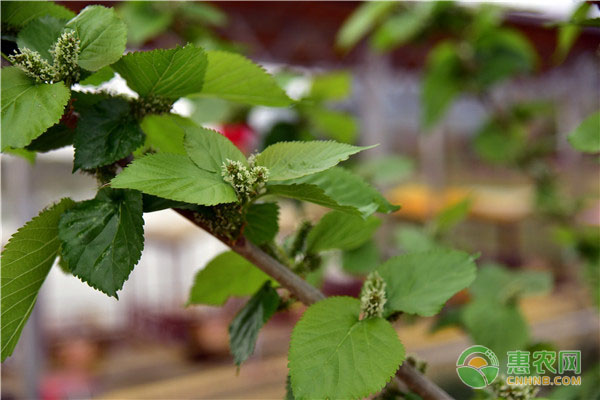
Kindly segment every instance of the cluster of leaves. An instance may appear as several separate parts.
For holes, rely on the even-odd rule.
[[[473,149],[481,159],[491,164],[514,168],[531,179],[536,189],[536,206],[539,214],[550,219],[562,233],[570,231],[568,243],[573,249],[588,248],[587,229],[574,224],[571,217],[579,210],[582,204],[561,192],[557,173],[550,160],[553,155],[556,128],[553,121],[554,113],[551,105],[532,102],[512,104],[507,107],[497,105],[489,93],[498,82],[534,71],[538,58],[532,46],[522,34],[502,26],[502,15],[498,9],[486,7],[470,12],[449,3],[416,4],[412,6],[370,3],[360,6],[339,32],[338,45],[346,49],[352,47],[364,36],[372,31],[370,42],[375,49],[386,51],[416,41],[435,37],[439,27],[443,27],[443,33],[452,37],[436,43],[428,55],[421,95],[423,113],[422,120],[424,128],[431,127],[440,120],[452,102],[460,94],[477,95],[489,109],[489,117],[476,132]],[[592,4],[584,2],[577,7],[568,21],[558,24],[558,35],[555,62],[563,61],[583,27],[598,25],[598,19],[587,18]],[[578,151],[594,154],[600,152],[600,137],[598,133],[600,113],[596,112],[588,116],[568,137],[570,144]],[[430,236],[413,229],[406,229],[401,233],[409,242],[424,244]],[[587,267],[590,263],[586,253],[580,253],[579,257]],[[444,22],[439,16],[447,15]]]
[[[194,2],[166,2],[137,1],[133,2],[124,2],[118,5],[116,10],[127,26],[128,36],[128,44],[132,46],[139,46],[167,32],[172,32],[178,35],[183,41],[207,48],[224,50],[231,46],[220,39],[214,34],[213,29],[225,26],[227,22],[227,16],[215,6],[206,3]]]
[[[56,38],[68,31],[78,43],[77,74],[60,81],[33,78],[22,70],[23,65],[2,69],[2,150],[41,152],[72,144],[75,148],[74,169],[93,173],[101,184],[95,198],[77,203],[67,198],[43,211],[14,234],[2,253],[2,361],[12,353],[44,280],[57,257],[63,267],[89,285],[115,298],[140,258],[144,243],[143,213],[168,208],[186,209],[203,228],[234,248],[239,241],[249,240],[304,277],[322,267],[322,254],[331,250],[354,251],[368,242],[381,221],[371,214],[392,212],[397,209],[361,177],[336,164],[367,148],[331,141],[278,142],[267,147],[260,153],[247,157],[225,137],[170,112],[172,104],[182,96],[213,97],[253,105],[286,106],[292,102],[268,73],[240,55],[219,51],[206,51],[193,45],[171,49],[129,53],[123,57],[127,32],[123,22],[112,9],[90,5],[77,15],[51,3],[2,3],[2,27],[13,34],[22,55],[32,50],[48,57]],[[401,313],[433,316],[452,295],[468,286],[475,279],[475,265],[470,254],[444,249],[427,252],[417,252],[395,257],[376,267],[366,284],[361,300],[349,297],[328,298],[310,307],[294,330],[289,353],[291,389],[297,398],[364,397],[382,388],[404,359],[404,348],[389,320]],[[259,331],[275,312],[294,300],[281,301],[277,283],[235,252],[227,252],[215,258],[197,274],[188,303],[222,305],[231,296],[253,295],[230,325],[231,351],[238,366],[252,354]],[[278,196],[307,201],[332,209],[314,226],[305,222],[296,234],[278,244]],[[98,91],[87,93],[75,91],[73,84],[98,85],[111,77],[117,71],[138,96],[134,98]],[[316,102],[329,97],[340,81],[339,76],[313,83],[311,98]]]
[[[502,357],[506,357],[506,351],[518,348],[532,348],[540,345],[550,347],[549,343],[537,344],[532,341],[526,320],[519,306],[520,300],[526,296],[546,294],[552,289],[552,274],[546,271],[527,270],[523,271],[512,270],[499,264],[487,263],[479,268],[476,278],[472,285],[441,312],[433,326],[434,331],[450,326],[460,327],[472,338],[473,342],[486,346]],[[451,239],[454,228],[466,218],[471,202],[467,199],[449,206],[441,211],[423,227],[404,225],[397,227],[395,238],[397,247],[406,252],[423,251],[432,251],[436,249],[449,249],[453,247]],[[502,328],[506,326],[511,326],[510,333]]]
[[[279,141],[302,140],[313,140],[319,138],[329,139],[352,144],[356,143],[358,131],[358,121],[350,114],[330,106],[346,99],[351,95],[352,85],[352,77],[347,71],[336,71],[316,75],[310,78],[310,88],[297,101],[294,108],[295,115],[293,120],[279,121],[265,135],[263,147]],[[292,84],[296,79],[301,81],[307,78],[296,74],[282,72],[277,76],[282,84]]]
[[[379,51],[388,51],[415,41],[422,41],[443,33],[451,38],[437,42],[429,53],[426,64],[424,80],[421,93],[422,121],[424,128],[430,128],[441,119],[454,99],[462,92],[478,94],[511,76],[532,71],[536,63],[536,54],[530,43],[517,31],[501,26],[502,16],[498,8],[487,6],[473,11],[455,5],[450,2],[432,2],[407,5],[396,3],[365,3],[355,11],[340,30],[337,39],[338,46],[346,50],[356,45],[361,38],[371,32],[370,44]]]

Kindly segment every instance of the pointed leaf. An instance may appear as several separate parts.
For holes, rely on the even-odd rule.
[[[336,40],[336,44],[340,49],[349,50],[357,44],[375,25],[380,19],[390,13],[397,6],[397,2],[366,2],[359,5],[344,23],[337,35]]]
[[[66,27],[75,30],[80,40],[80,54],[78,60],[78,64],[83,68],[89,71],[96,71],[119,60],[125,50],[127,35],[125,23],[116,15],[114,9],[96,5],[92,5],[85,8],[74,18],[67,23]]]
[[[421,99],[422,111],[421,120],[425,128],[430,128],[443,116],[453,100],[459,93],[462,88],[464,79],[461,74],[462,69],[461,62],[454,44],[446,41],[439,44],[429,52],[425,73],[421,90]]]
[[[184,137],[185,133],[182,127],[188,125],[194,126],[195,124],[190,120],[175,114],[150,114],[145,116],[140,125],[143,131],[146,135],[146,139],[144,148],[167,153],[185,155],[186,153],[184,146]]]
[[[1,100],[2,104],[1,117],[2,130],[1,134],[2,150],[9,147],[21,148],[27,145],[34,139],[39,136],[50,127],[59,121],[70,96],[70,90],[61,82],[51,84],[37,83],[16,67],[10,67],[1,69]]]
[[[306,240],[306,245],[307,251],[315,253],[331,249],[350,250],[358,247],[371,238],[374,233],[381,224],[381,220],[372,216],[365,220],[361,217],[338,211],[332,211],[323,216],[320,220],[309,233]]]
[[[314,174],[291,180],[276,182],[279,184],[309,184],[314,185],[322,189],[328,197],[332,199],[340,205],[353,207],[359,210],[361,214],[365,217],[376,211],[384,213],[389,213],[398,210],[398,206],[391,205],[379,192],[360,177],[341,167],[334,167],[319,173]]]
[[[107,188],[101,190],[94,199],[82,202],[63,214],[59,224],[59,235],[62,245],[62,253],[72,273],[91,286],[118,299],[116,292],[120,290],[140,258],[144,243],[142,209],[142,196],[139,192],[127,190],[115,190]]]
[[[516,271],[512,271],[505,267],[495,264],[486,264],[481,267],[477,273],[477,277],[468,290],[475,299],[486,299],[497,302],[500,304],[506,304],[518,298],[533,295],[538,295],[548,293],[552,288],[552,274],[547,271],[524,270]]]
[[[236,253],[229,251],[217,256],[196,274],[187,304],[202,304],[219,306],[224,304],[229,297],[238,296],[246,296],[255,293],[265,282],[270,280],[269,276],[256,267],[251,263]]]
[[[275,203],[253,203],[248,209],[246,216],[247,224],[244,229],[244,235],[253,243],[257,245],[261,245],[272,241],[275,237],[279,229],[278,221],[279,213],[279,206]]]
[[[594,153],[600,152],[600,111],[598,111],[589,116],[572,132],[568,135],[568,140],[572,147],[581,152]]]
[[[262,286],[236,315],[231,323],[229,328],[230,340],[230,350],[234,358],[235,364],[239,366],[253,354],[259,331],[275,313],[278,307],[280,299],[276,291],[271,286],[271,282],[267,281]]]
[[[191,160],[200,168],[220,174],[223,163],[229,159],[235,161],[240,161],[242,164],[247,165],[246,157],[243,154],[230,140],[223,135],[215,131],[197,126],[187,126],[183,128],[185,132],[185,138],[184,142],[187,153]]]
[[[200,94],[206,96],[213,96],[228,100],[255,105],[278,106],[287,106],[293,102],[278,85],[274,79],[260,66],[238,54],[219,51],[207,51],[208,61],[203,90]]]
[[[74,143],[75,150],[74,169],[90,169],[110,164],[127,156],[144,143],[144,135],[137,121],[130,111],[130,106],[126,100],[119,98],[110,98],[99,102],[85,112],[81,112],[75,132]]]
[[[54,3],[50,1],[7,1],[1,3],[1,20],[3,24],[17,28],[23,27],[37,18],[48,15],[60,19],[68,19],[73,18],[75,14],[63,6]]]
[[[2,252],[0,273],[1,281],[1,354],[2,362],[12,354],[20,336],[22,330],[35,304],[39,290],[55,260],[59,250],[58,228],[59,220],[63,212],[73,206],[75,202],[64,198],[61,202],[43,211],[17,231],[10,239]]]
[[[111,67],[126,80],[129,87],[143,97],[151,95],[174,99],[201,91],[207,64],[206,52],[189,43],[186,47],[177,47],[173,49],[158,49],[142,52],[135,52],[127,54]]]
[[[60,35],[67,21],[63,19],[58,19],[49,15],[47,15],[31,22],[19,32],[17,39],[17,44],[20,49],[28,48],[37,52],[45,59],[51,63],[53,59],[50,50],[56,42]]]
[[[106,66],[91,74],[84,79],[79,82],[80,85],[88,85],[97,86],[112,79],[115,75],[113,70],[110,66]]]
[[[359,247],[342,253],[342,266],[345,272],[355,275],[359,275],[366,276],[378,266],[380,262],[380,253],[375,240],[369,240]]]
[[[392,326],[382,318],[372,318],[359,320],[360,300],[348,297],[333,297],[321,301],[308,308],[293,330],[288,358],[293,392],[296,399],[336,399],[363,398],[382,389],[394,374],[405,357],[404,348]]]
[[[474,342],[490,348],[501,360],[506,358],[507,351],[511,351],[515,349],[525,349],[529,342],[529,329],[526,321],[517,306],[513,305],[503,305],[493,301],[485,300],[476,300],[466,305],[462,311],[461,316],[462,321]]]
[[[204,205],[213,205],[237,201],[237,196],[232,186],[224,182],[221,176],[198,168],[189,158],[179,155],[163,153],[148,155],[136,160],[110,182],[113,188],[126,188],[135,189],[145,193],[169,199]]]
[[[330,141],[308,141],[306,142],[282,142],[276,143],[268,147],[256,157],[256,163],[269,168],[269,181],[279,181],[292,179],[316,173],[330,168],[345,160],[350,156],[364,150],[374,147],[375,146],[361,147]]]
[[[385,305],[386,313],[390,314],[398,311],[425,316],[431,316],[438,313],[447,300],[461,290],[469,286],[475,278],[476,268],[472,256],[464,252],[451,250],[433,250],[424,252],[406,254],[392,258],[377,268],[377,270],[386,283],[387,301]]]
[[[68,146],[73,144],[75,131],[62,123],[58,123],[49,128],[43,134],[32,141],[25,149],[37,152],[42,153]]]
[[[315,185],[309,184],[291,184],[289,185],[267,185],[267,192],[268,194],[280,196],[309,202],[329,208],[338,210],[357,215],[362,215],[360,211],[355,207],[342,205],[327,195],[323,189]]]

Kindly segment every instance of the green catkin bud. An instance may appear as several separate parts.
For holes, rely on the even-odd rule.
[[[33,78],[38,82],[53,82],[56,74],[54,67],[49,64],[37,51],[33,51],[28,48],[23,48],[20,53],[9,56],[9,60],[23,71],[29,76]]]
[[[53,56],[54,67],[56,72],[55,77],[56,81],[62,80],[70,83],[77,82],[80,76],[80,70],[78,64],[78,57],[80,53],[80,41],[75,32],[76,31],[69,30],[62,33],[53,47],[50,51]]]
[[[514,400],[529,400],[535,398],[539,390],[539,388],[532,385],[508,385],[506,382],[506,376],[501,376],[490,386],[491,392],[495,395],[497,399]]]
[[[375,317],[382,317],[385,304],[387,300],[385,291],[386,283],[376,271],[369,274],[363,285],[360,299],[361,301],[361,313],[364,319]]]

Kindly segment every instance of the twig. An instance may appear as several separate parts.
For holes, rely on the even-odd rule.
[[[269,255],[242,237],[234,243],[230,243],[223,239],[215,236],[226,244],[234,251],[242,256],[273,278],[294,295],[305,305],[310,305],[319,301],[325,299],[325,295],[289,269]],[[397,378],[403,381],[411,390],[420,396],[425,400],[452,400],[452,398],[442,389],[418,371],[409,363],[405,362],[399,368],[396,374]],[[208,229],[199,222],[192,211],[179,209],[175,209],[175,211],[201,228],[212,234]]]

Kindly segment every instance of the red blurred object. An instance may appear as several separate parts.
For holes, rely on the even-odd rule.
[[[221,126],[218,131],[225,136],[230,140],[243,152],[247,154],[252,150],[253,146],[253,142],[255,138],[256,134],[247,124],[243,123],[229,123]]]

